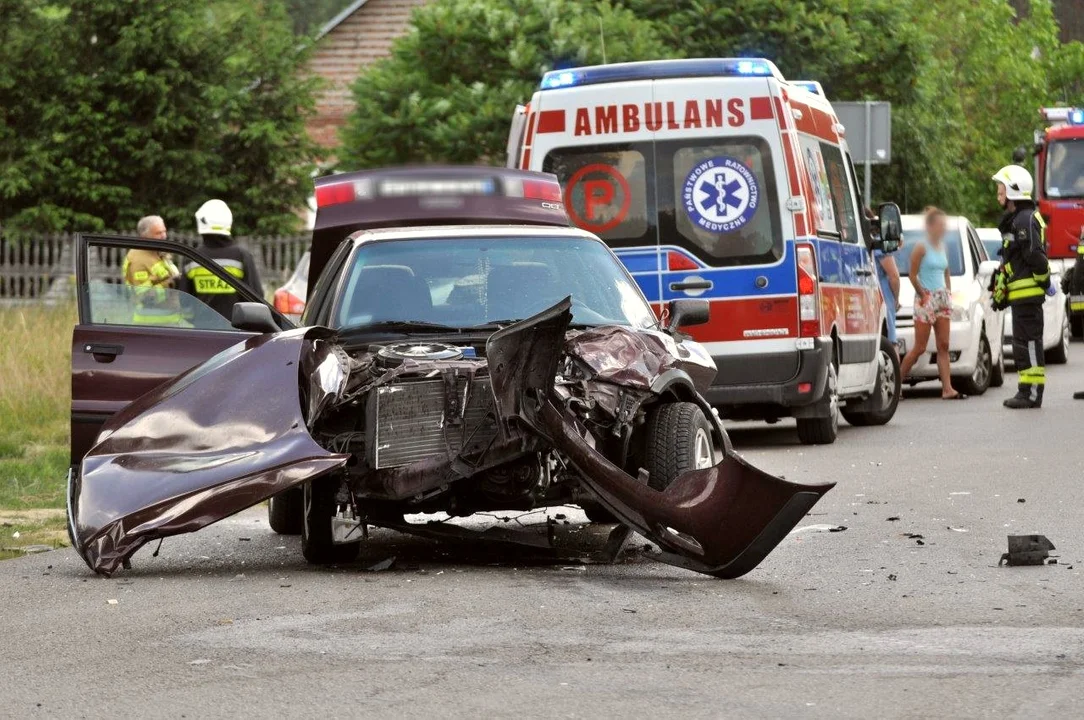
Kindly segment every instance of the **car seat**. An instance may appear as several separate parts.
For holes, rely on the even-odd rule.
[[[356,288],[350,301],[349,318],[357,319],[367,318],[366,322],[398,321],[431,321],[432,307],[432,296],[424,280],[417,278],[409,267],[396,265],[375,265],[362,268],[359,274]]]

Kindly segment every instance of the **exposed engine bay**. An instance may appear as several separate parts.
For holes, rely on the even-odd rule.
[[[410,531],[403,515],[441,512],[455,517],[496,510],[523,510],[570,503],[595,506],[660,546],[659,560],[720,577],[738,577],[757,565],[833,484],[802,486],[762,473],[734,454],[718,420],[698,392],[714,378],[715,366],[697,343],[683,343],[666,333],[615,326],[572,328],[568,298],[542,313],[504,328],[483,339],[459,343],[406,340],[355,347],[324,330],[294,331],[228,351],[126,409],[103,433],[68,492],[73,543],[94,571],[110,574],[146,541],[198,528],[290,488],[305,487],[305,557],[349,558],[370,524]],[[242,412],[252,429],[229,449],[211,447],[204,432],[224,423],[225,409],[208,412],[207,395],[236,392],[229,379],[253,362],[277,370],[256,374],[245,407],[286,406],[288,400],[263,398],[287,372],[300,382],[299,403],[293,413]],[[188,416],[188,437],[161,430],[169,411]],[[173,488],[152,485],[156,475]],[[208,382],[213,370],[220,382]]]

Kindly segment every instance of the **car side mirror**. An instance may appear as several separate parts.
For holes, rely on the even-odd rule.
[[[977,272],[979,278],[988,279],[997,271],[1000,266],[1000,262],[993,260],[988,260],[980,262]]]
[[[901,213],[897,205],[893,203],[886,203],[879,206],[878,213],[879,224],[877,237],[873,239],[872,248],[885,253],[895,252],[899,248],[901,239],[902,218]]]
[[[279,333],[280,329],[275,322],[269,307],[261,303],[255,302],[241,302],[234,305],[232,313],[231,323],[234,328],[245,331],[260,333]]]
[[[670,301],[668,307],[668,322],[666,328],[667,332],[673,332],[685,327],[705,324],[709,321],[710,315],[709,301],[698,299],[680,299]]]

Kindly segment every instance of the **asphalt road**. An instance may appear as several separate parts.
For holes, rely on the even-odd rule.
[[[107,580],[93,576],[70,549],[0,563],[0,716],[11,717],[531,717],[1080,717],[1084,711],[1084,457],[1079,440],[1084,403],[1071,401],[1071,391],[1084,387],[1084,350],[1077,344],[1070,366],[1050,369],[1047,406],[1039,412],[1010,413],[999,406],[1009,387],[963,402],[944,403],[928,390],[908,396],[890,427],[844,430],[834,447],[801,447],[788,424],[735,428],[734,442],[756,464],[794,480],[836,480],[839,484],[759,568],[738,581],[718,581],[635,557],[613,566],[540,561],[527,551],[443,545],[382,532],[375,536],[357,567],[335,570],[306,568],[296,540],[273,535],[256,509],[190,536],[166,541],[156,559],[146,547],[134,557],[134,569]],[[1056,546],[1057,566],[998,568],[1008,533],[1046,533]],[[605,537],[581,525],[560,526],[571,544],[600,547]],[[393,555],[397,563],[382,573],[363,569]]]

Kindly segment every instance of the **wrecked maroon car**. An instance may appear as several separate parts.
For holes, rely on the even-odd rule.
[[[69,530],[77,550],[93,570],[109,575],[146,542],[198,529],[269,498],[272,527],[280,532],[300,532],[303,554],[313,564],[345,563],[355,559],[371,525],[432,536],[431,525],[407,521],[407,516],[432,513],[460,516],[579,503],[593,520],[620,523],[657,543],[659,560],[723,578],[735,578],[754,568],[832,485],[799,485],[762,473],[735,454],[717,418],[700,395],[717,372],[708,354],[679,328],[708,320],[706,302],[672,300],[661,326],[636,284],[610,250],[595,236],[555,220],[560,195],[547,189],[551,176],[481,168],[447,170],[436,185],[407,171],[339,175],[317,186],[318,199],[335,207],[337,219],[314,232],[310,297],[303,328],[289,329],[286,320],[257,299],[237,305],[230,326],[245,337],[130,403],[106,421],[68,484]],[[116,290],[94,289],[82,264],[95,243],[108,248],[132,239],[92,238],[80,244],[80,321],[75,348],[96,359],[99,384],[134,340],[196,332],[230,334],[225,328],[130,328]],[[356,229],[356,219],[375,199],[410,197],[448,219],[471,220],[478,195],[489,201],[499,185],[527,191],[513,196],[550,220],[528,224],[443,224],[424,227]],[[226,283],[230,276],[186,247],[171,250],[193,256]],[[73,421],[80,380],[78,368],[73,376]],[[516,219],[494,212],[502,223]]]

